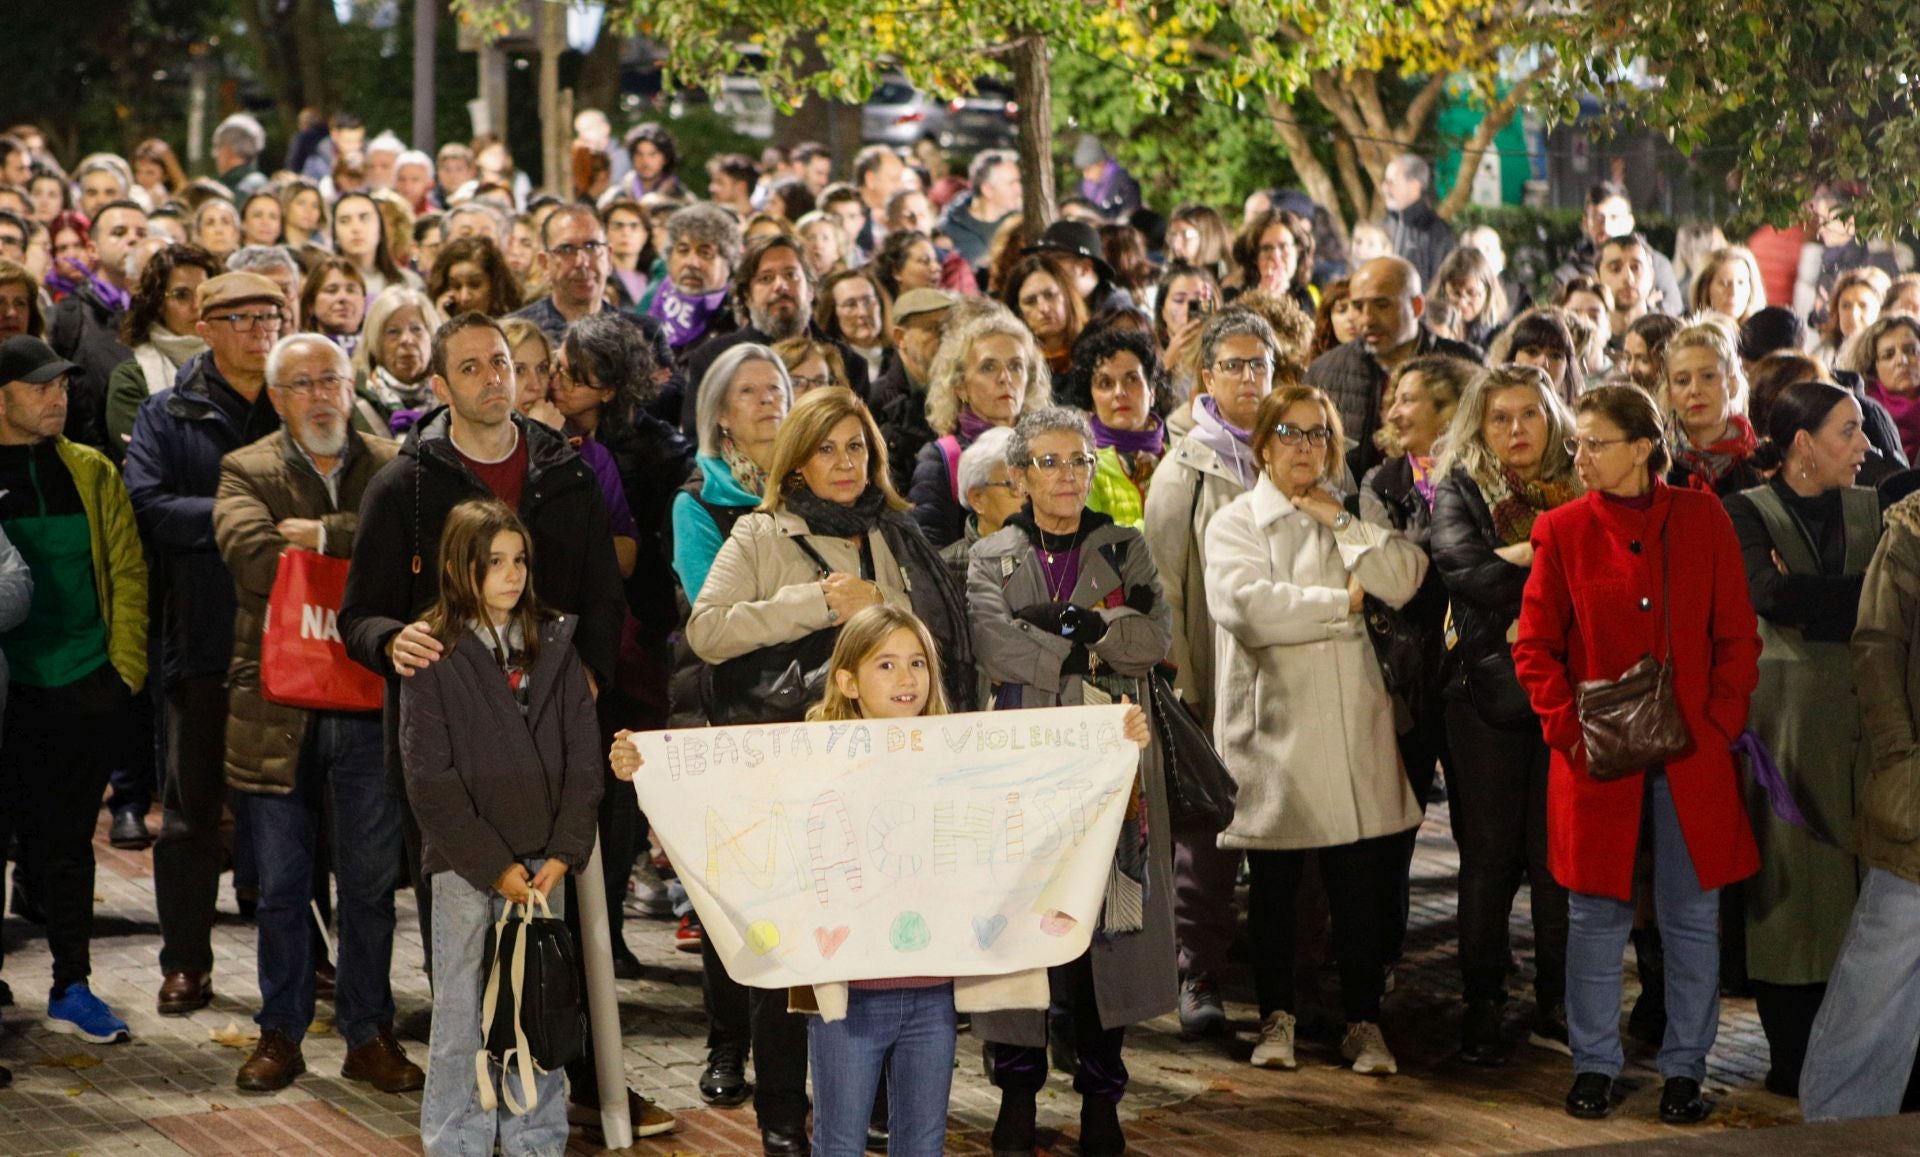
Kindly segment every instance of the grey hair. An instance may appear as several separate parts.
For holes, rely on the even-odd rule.
[[[105,171],[112,173],[121,184],[123,193],[130,192],[133,185],[132,171],[124,159],[112,153],[96,153],[83,158],[72,173],[72,180],[77,184],[92,172]]]
[[[1225,309],[1214,315],[1204,328],[1200,341],[1198,367],[1202,369],[1211,369],[1218,348],[1225,340],[1235,337],[1251,337],[1260,341],[1272,359],[1279,361],[1278,340],[1270,324],[1263,318],[1247,309],[1234,307]]]
[[[310,345],[321,347],[328,351],[335,366],[350,382],[354,375],[351,361],[345,350],[321,334],[310,332],[299,332],[279,339],[272,348],[266,360],[265,379],[268,386],[278,388],[283,360],[301,346]]]
[[[257,119],[246,113],[235,113],[222,120],[214,131],[211,142],[214,147],[224,148],[249,160],[256,158],[264,149],[266,144],[266,133]]]
[[[974,509],[971,499],[971,492],[987,485],[991,473],[997,467],[1011,467],[1008,453],[1009,445],[1015,436],[1013,428],[995,427],[980,434],[959,456],[957,467],[957,489],[961,505],[969,510]]]
[[[699,384],[696,403],[696,427],[698,451],[704,457],[720,457],[723,451],[720,424],[734,377],[746,363],[753,361],[768,362],[777,371],[790,409],[793,402],[791,377],[780,359],[768,346],[749,342],[732,345],[717,357]]]
[[[284,268],[294,270],[297,276],[302,273],[298,260],[288,248],[278,245],[255,245],[242,247],[229,256],[226,263],[227,270],[233,272],[245,271],[263,273],[271,270]]]
[[[389,153],[399,156],[406,152],[406,146],[390,131],[385,131],[366,143],[363,149],[363,155],[370,155],[376,152]]]
[[[952,434],[957,429],[960,404],[958,391],[967,371],[967,359],[975,343],[989,336],[1007,336],[1017,341],[1028,372],[1021,416],[1052,404],[1052,388],[1049,367],[1029,329],[1002,306],[957,323],[950,313],[946,332],[936,354],[929,375],[930,380],[925,413],[930,427],[939,435]]]
[[[495,243],[504,251],[510,237],[510,222],[506,214],[487,202],[476,200],[468,200],[448,209],[443,216],[443,232],[450,234],[453,220],[457,217],[470,214],[481,214],[487,216],[492,223]]]
[[[1543,369],[1511,363],[1487,368],[1477,374],[1461,396],[1434,467],[1434,476],[1445,479],[1457,467],[1463,468],[1484,489],[1500,476],[1501,465],[1482,434],[1490,395],[1512,388],[1533,388],[1546,417],[1548,429],[1541,461],[1540,480],[1563,483],[1574,479],[1573,459],[1563,444],[1575,431],[1574,417]]]
[[[416,308],[430,333],[438,330],[443,320],[438,309],[425,293],[405,285],[391,285],[377,294],[367,307],[361,332],[362,338],[355,350],[353,359],[357,372],[369,375],[377,366],[375,359],[383,328],[394,314],[408,308]]]
[[[1005,457],[1010,466],[1026,467],[1032,463],[1031,443],[1036,437],[1051,433],[1070,433],[1080,437],[1091,451],[1094,446],[1092,431],[1086,412],[1073,407],[1048,405],[1023,414],[1013,428]]]
[[[435,170],[435,164],[433,158],[423,151],[411,149],[401,153],[395,163],[396,173],[400,168],[412,165],[424,166],[431,175]]]
[[[1403,177],[1416,180],[1421,184],[1424,190],[1431,189],[1433,177],[1431,164],[1418,154],[1409,152],[1400,154],[1390,164],[1394,167],[1398,168]]]
[[[730,270],[738,265],[744,244],[744,236],[740,222],[728,211],[711,203],[699,202],[675,211],[666,221],[667,248],[669,252],[683,239],[695,244],[710,243],[719,251]]]

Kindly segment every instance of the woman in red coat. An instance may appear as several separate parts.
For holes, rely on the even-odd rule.
[[[1659,413],[1647,395],[1631,387],[1603,387],[1576,402],[1577,434],[1569,446],[1587,495],[1541,516],[1533,528],[1534,566],[1523,597],[1514,656],[1518,677],[1539,717],[1552,755],[1548,794],[1549,867],[1571,893],[1566,1002],[1576,1078],[1565,1107],[1582,1119],[1606,1116],[1623,1058],[1619,1037],[1622,959],[1632,923],[1635,856],[1651,855],[1658,922],[1665,944],[1668,1023],[1658,1063],[1665,1081],[1659,1113],[1670,1124],[1695,1124],[1709,1112],[1698,1092],[1718,1020],[1718,889],[1755,873],[1759,861],[1729,746],[1745,723],[1760,647],[1737,537],[1721,503],[1712,494],[1669,487],[1660,479],[1669,465]],[[1674,691],[1694,745],[1675,761],[1601,783],[1587,771],[1574,689],[1585,680],[1614,680],[1645,655],[1672,656]],[[1671,644],[1663,625],[1665,595],[1671,596]]]

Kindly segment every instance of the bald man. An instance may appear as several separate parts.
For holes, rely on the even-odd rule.
[[[1440,352],[1479,363],[1482,353],[1475,347],[1440,337],[1420,323],[1425,305],[1420,275],[1411,263],[1398,257],[1382,257],[1363,263],[1352,276],[1350,300],[1361,321],[1361,335],[1317,358],[1307,371],[1306,382],[1327,392],[1338,408],[1347,437],[1357,442],[1347,457],[1356,480],[1381,459],[1382,453],[1373,443],[1373,435],[1379,427],[1383,395],[1393,369],[1413,357]]]

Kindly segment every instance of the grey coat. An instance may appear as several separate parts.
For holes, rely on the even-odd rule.
[[[1084,679],[1059,673],[1074,644],[1012,617],[1017,609],[1051,601],[1044,572],[1023,529],[1008,527],[976,543],[971,555],[967,595],[977,661],[984,678],[1015,693],[1022,708],[1082,704]],[[1167,655],[1172,641],[1172,616],[1152,558],[1140,532],[1108,523],[1091,531],[1082,543],[1080,575],[1069,601],[1082,607],[1100,607],[1110,629],[1090,650],[1099,663],[1101,679],[1150,711],[1145,676]],[[1142,751],[1140,771],[1148,811],[1149,857],[1144,926],[1139,932],[1111,935],[1096,933],[1090,952],[1101,1022],[1111,1029],[1171,1012],[1178,1000],[1172,913],[1171,853],[1164,774],[1155,746]],[[972,1025],[984,1040],[1041,1047],[1047,1040],[1045,1014],[1038,1009],[975,1014]],[[1120,603],[1136,585],[1151,590],[1154,604],[1147,614]]]

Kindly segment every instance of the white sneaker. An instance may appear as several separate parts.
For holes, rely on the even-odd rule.
[[[641,857],[636,863],[628,882],[624,910],[629,915],[642,918],[667,919],[672,917],[672,905],[666,885],[652,865],[650,857]]]
[[[1260,1037],[1251,1055],[1250,1064],[1259,1068],[1294,1070],[1298,1067],[1295,1055],[1295,1016],[1283,1011],[1275,1011],[1264,1018],[1261,1024]]]
[[[1343,1057],[1352,1062],[1352,1071],[1362,1074],[1388,1075],[1397,1073],[1397,1063],[1387,1046],[1379,1026],[1372,1022],[1356,1022],[1348,1025],[1341,1047]]]

